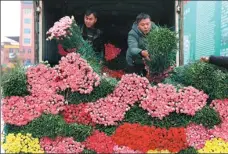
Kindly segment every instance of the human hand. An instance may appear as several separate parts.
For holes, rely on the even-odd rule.
[[[209,62],[209,57],[201,57],[200,61],[203,62]]]
[[[147,57],[149,57],[149,54],[147,50],[142,50],[141,53],[142,56],[146,58]]]

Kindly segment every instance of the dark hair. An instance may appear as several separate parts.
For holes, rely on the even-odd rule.
[[[88,16],[92,14],[93,14],[96,19],[97,17],[98,16],[96,11],[94,10],[89,10],[91,9],[87,10],[86,9],[85,15]]]
[[[141,14],[137,15],[136,20],[137,25],[141,20],[146,19],[150,18],[148,19],[152,20],[151,19],[150,15],[143,13],[139,13]]]

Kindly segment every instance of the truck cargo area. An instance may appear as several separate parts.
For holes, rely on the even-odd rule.
[[[127,35],[137,15],[142,12],[147,13],[151,16],[152,21],[153,21],[158,25],[164,26],[165,25],[171,29],[175,30],[175,10],[174,12],[175,5],[175,1],[159,0],[96,0],[68,0],[43,0],[43,22],[42,29],[44,36],[47,30],[52,27],[54,23],[62,17],[67,15],[69,16],[74,15],[76,20],[79,25],[83,24],[83,18],[85,10],[90,8],[98,12],[99,17],[97,25],[104,33],[105,39],[105,43],[111,43],[122,49],[124,55],[127,48]],[[43,42],[43,60],[48,60],[52,64],[56,64],[60,58],[59,53],[58,55],[57,46],[54,41],[48,42],[45,40]]]

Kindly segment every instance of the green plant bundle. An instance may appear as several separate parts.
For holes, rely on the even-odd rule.
[[[25,96],[29,94],[28,90],[27,89],[26,71],[22,66],[18,65],[17,66],[8,72],[3,74],[2,79],[1,85],[2,87],[2,92],[4,97],[11,96]]]
[[[167,28],[161,28],[161,27],[157,29],[152,31],[151,31],[147,37],[147,49],[148,49],[151,61],[147,61],[147,64],[149,67],[151,74],[157,73],[161,73],[162,72],[166,69],[175,64],[175,60],[176,54],[177,44],[178,40],[176,36],[176,33],[172,31]]]
[[[45,115],[45,114],[40,117],[34,120],[27,125],[20,127],[12,125],[7,124],[5,127],[5,132],[6,134],[11,133],[30,133],[34,136],[33,137],[41,138],[46,136],[52,138],[56,138],[57,136],[61,136],[72,137],[77,141],[81,142],[85,140],[90,134],[91,136],[92,128],[93,127],[89,126],[74,124],[66,124],[63,118],[59,115]]]
[[[218,67],[212,64],[205,63],[201,62],[198,62],[184,66],[175,68],[171,75],[169,79],[170,79],[175,82],[181,83],[185,86],[192,86],[200,90],[202,90],[210,96],[210,99],[223,99],[228,97],[228,70],[223,68]]]

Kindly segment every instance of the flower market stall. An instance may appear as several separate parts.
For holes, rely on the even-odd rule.
[[[7,153],[123,153],[228,153],[228,133],[227,129],[228,123],[228,70],[204,63],[199,62],[171,69],[173,62],[167,60],[164,68],[158,68],[156,62],[147,65],[151,75],[155,75],[154,72],[160,72],[160,80],[153,80],[133,74],[122,74],[115,78],[103,73],[101,66],[94,58],[92,47],[82,39],[79,29],[74,19],[69,17],[62,17],[47,33],[49,39],[55,39],[59,44],[59,51],[63,56],[58,65],[52,67],[45,63],[41,63],[26,69],[19,66],[3,76],[3,81],[2,85],[4,98],[2,107],[3,119],[5,123],[4,130],[5,137],[2,146]],[[175,53],[171,46],[159,44],[165,48],[156,47],[157,58],[171,58]],[[121,51],[111,44],[107,44],[106,49],[113,52],[106,55],[107,60],[115,59]],[[159,31],[150,35],[168,37],[175,42],[175,34],[162,27]],[[161,51],[167,52],[164,56]]]

